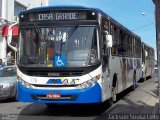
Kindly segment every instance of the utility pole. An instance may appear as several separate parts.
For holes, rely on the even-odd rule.
[[[155,5],[155,13],[156,27],[156,37],[157,51],[157,56],[158,70],[158,89],[159,101],[158,110],[158,114],[160,114],[160,0],[153,0],[153,1]]]

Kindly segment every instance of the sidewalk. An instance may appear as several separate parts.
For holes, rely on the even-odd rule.
[[[124,95],[124,97],[122,98],[117,102],[108,110],[104,113],[107,114],[154,114],[152,115],[158,114],[158,107],[157,107],[159,103],[158,94],[158,79],[156,75],[157,74],[153,75],[151,79],[146,80],[145,82],[139,83],[138,82],[138,86],[135,91],[129,91],[128,94]]]
[[[158,101],[155,105],[154,114],[159,115],[160,115],[160,107],[159,109],[160,104],[160,100],[159,96],[160,98],[159,93],[160,91],[159,90],[160,86],[158,84],[158,73],[157,72],[159,71],[156,72],[154,77],[157,82],[157,87],[156,96],[158,97]]]
[[[156,74],[155,73],[152,77],[152,79],[149,79],[144,82],[138,83],[138,86],[135,91],[127,90],[119,101],[118,101],[114,104],[106,111],[95,119],[98,120],[112,120],[116,119],[125,120],[129,119],[134,120],[140,120],[138,119],[144,120],[146,119],[159,120],[158,111],[158,107],[157,107],[159,103],[158,94],[158,79]]]

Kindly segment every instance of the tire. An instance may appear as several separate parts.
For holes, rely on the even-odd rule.
[[[117,100],[116,87],[115,87],[113,88],[112,89],[112,96],[113,102],[116,102]]]
[[[112,104],[117,101],[117,96],[116,92],[117,84],[117,75],[115,74],[114,73],[112,86],[111,94],[110,103]]]

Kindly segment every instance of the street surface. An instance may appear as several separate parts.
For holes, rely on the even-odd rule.
[[[157,113],[156,112],[158,104],[158,89],[157,91],[158,84],[158,80],[156,74],[152,76],[152,79],[148,79],[147,81],[138,83],[138,85],[135,91],[128,89],[119,95],[121,97],[120,98],[116,103],[111,106],[107,105],[109,104],[97,105],[57,105],[52,107],[54,108],[49,108],[44,104],[40,104],[22,103],[8,100],[6,101],[1,101],[0,104],[0,120],[31,120],[29,119],[36,120],[87,120],[105,120],[110,117],[114,117],[116,116],[111,116],[109,115],[124,114],[149,114],[153,115]]]

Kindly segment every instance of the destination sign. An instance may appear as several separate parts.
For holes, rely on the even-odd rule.
[[[34,12],[21,15],[20,14],[20,19],[21,23],[23,21],[48,21],[57,20],[55,21],[64,20],[96,20],[97,18],[96,14],[94,13],[96,12],[90,11],[43,11],[41,12]]]
[[[77,12],[72,12],[70,13],[54,13],[56,14],[50,13],[38,14],[38,20],[71,20],[78,19]],[[84,17],[85,19],[85,16]]]

